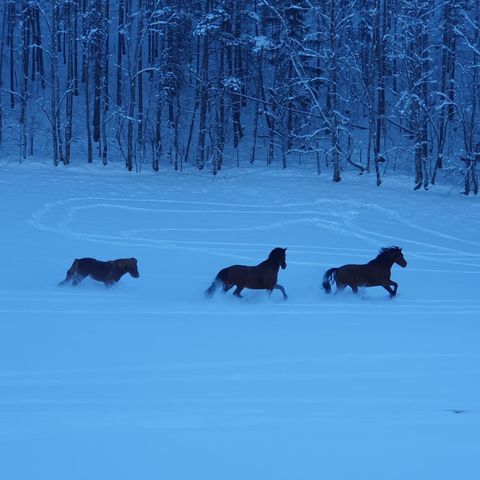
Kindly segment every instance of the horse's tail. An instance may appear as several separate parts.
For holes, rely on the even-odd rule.
[[[211,284],[209,288],[205,291],[205,295],[209,298],[211,298],[217,289],[220,283],[220,282],[217,276]]]
[[[331,284],[335,282],[336,280],[336,273],[338,269],[336,268],[332,268],[328,270],[324,273],[322,285],[326,293],[330,293],[331,291]]]
[[[78,259],[75,259],[70,268],[67,272],[66,277],[63,281],[58,284],[60,286],[64,285],[65,284],[70,281],[75,274],[78,268]]]
[[[209,298],[211,298],[217,289],[220,285],[225,285],[226,277],[227,279],[227,272],[228,268],[226,268],[219,271],[214,280],[210,286],[205,292],[205,295]]]

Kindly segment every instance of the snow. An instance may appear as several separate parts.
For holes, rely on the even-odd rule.
[[[252,37],[253,45],[254,43],[253,49],[253,53],[257,53],[263,50],[266,50],[273,49],[275,46],[273,41],[267,37],[263,36],[259,35],[261,36],[256,36]]]
[[[0,478],[11,480],[142,479],[402,479],[474,479],[478,473],[480,412],[479,295],[480,276],[479,201],[446,188],[415,192],[406,177],[386,178],[380,188],[374,187],[375,177],[346,175],[340,185],[301,167],[284,172],[257,166],[225,169],[215,178],[205,171],[127,173],[109,166],[54,168],[45,163],[3,164],[0,168],[0,199],[2,263],[0,290]],[[357,296],[348,291],[328,296],[319,289],[326,268],[371,260],[382,246],[402,246],[408,268],[393,267],[392,278],[399,283],[398,296],[391,300],[382,288],[363,289]],[[270,299],[265,292],[246,290],[243,300],[219,293],[210,301],[202,294],[220,268],[236,263],[256,265],[276,246],[287,247],[287,269],[279,272],[279,281],[290,297],[285,303],[277,290]],[[140,278],[123,277],[111,290],[88,278],[77,287],[57,287],[74,259],[85,256],[103,259],[138,257]]]

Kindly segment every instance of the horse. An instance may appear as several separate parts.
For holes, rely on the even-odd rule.
[[[237,286],[232,295],[242,298],[241,292],[244,288],[255,289],[266,289],[271,294],[274,289],[281,291],[284,301],[288,298],[286,293],[284,287],[277,283],[277,279],[279,268],[285,269],[287,265],[286,262],[286,249],[276,247],[271,251],[267,259],[255,266],[233,265],[219,271],[212,283],[205,293],[210,299],[221,284],[224,293],[228,292],[233,286]]]
[[[387,290],[392,298],[395,296],[398,288],[398,284],[390,279],[391,269],[394,263],[404,268],[408,265],[404,257],[401,248],[395,246],[382,248],[377,257],[365,264],[349,264],[336,268],[331,268],[324,273],[322,285],[326,293],[331,293],[331,283],[336,283],[338,290],[342,290],[348,285],[354,293],[358,293],[358,287],[362,287],[381,286]]]
[[[59,285],[63,285],[70,281],[75,286],[88,276],[98,281],[102,282],[109,287],[118,282],[123,275],[128,273],[134,278],[138,278],[139,274],[137,266],[137,259],[133,258],[112,260],[110,261],[100,261],[93,258],[83,258],[79,259],[75,259],[71,267],[67,272],[66,277]]]

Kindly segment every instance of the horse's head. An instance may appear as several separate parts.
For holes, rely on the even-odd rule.
[[[407,262],[404,257],[402,251],[402,249],[398,247],[395,247],[395,251],[396,255],[394,258],[394,262],[403,268],[404,268],[407,266]]]
[[[277,247],[270,252],[268,259],[273,261],[277,264],[283,269],[285,269],[287,265],[286,262],[286,252],[287,248],[284,249],[282,248]]]
[[[403,256],[402,249],[397,246],[393,246],[389,247],[385,247],[381,249],[379,254],[372,262],[380,263],[390,268],[395,263],[403,268],[407,266],[407,262]]]
[[[125,259],[120,259],[115,261],[116,265],[119,269],[125,273],[129,273],[132,277],[137,278],[139,278],[139,274],[137,266],[137,259],[132,257],[133,258]]]

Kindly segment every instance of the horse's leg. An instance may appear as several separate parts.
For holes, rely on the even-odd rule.
[[[223,292],[226,293],[235,285],[232,284],[228,285],[224,283],[223,286]]]
[[[243,285],[237,285],[237,287],[233,293],[233,295],[234,295],[240,298],[243,298],[240,294],[244,287]]]
[[[270,294],[273,289],[275,289],[280,290],[283,296],[283,300],[287,300],[288,297],[285,290],[283,286],[282,286],[277,283],[277,284],[274,285],[272,290],[270,290]]]
[[[346,285],[340,283],[339,285],[338,281],[336,285],[337,287],[337,293],[342,292],[346,287]]]
[[[61,282],[60,281],[59,285],[64,285],[69,282],[70,282],[71,280],[74,285],[76,283],[73,283],[77,274],[78,266],[78,259],[76,259],[72,264],[72,265],[69,269],[66,274],[66,278]]]
[[[356,285],[350,285],[351,289],[352,289],[353,293],[356,293],[354,294],[358,293],[358,286]]]
[[[383,284],[382,286],[389,292],[391,297],[394,297],[396,293],[396,289],[394,290],[391,288],[389,284]]]
[[[398,283],[394,282],[395,281],[390,280],[390,285],[394,287],[394,295],[396,294],[398,287]]]
[[[79,284],[79,283],[86,277],[75,274],[72,278],[72,285],[75,286]]]
[[[67,275],[65,279],[59,283],[57,284],[60,286],[62,286],[66,284],[73,279],[72,278],[72,277]]]

